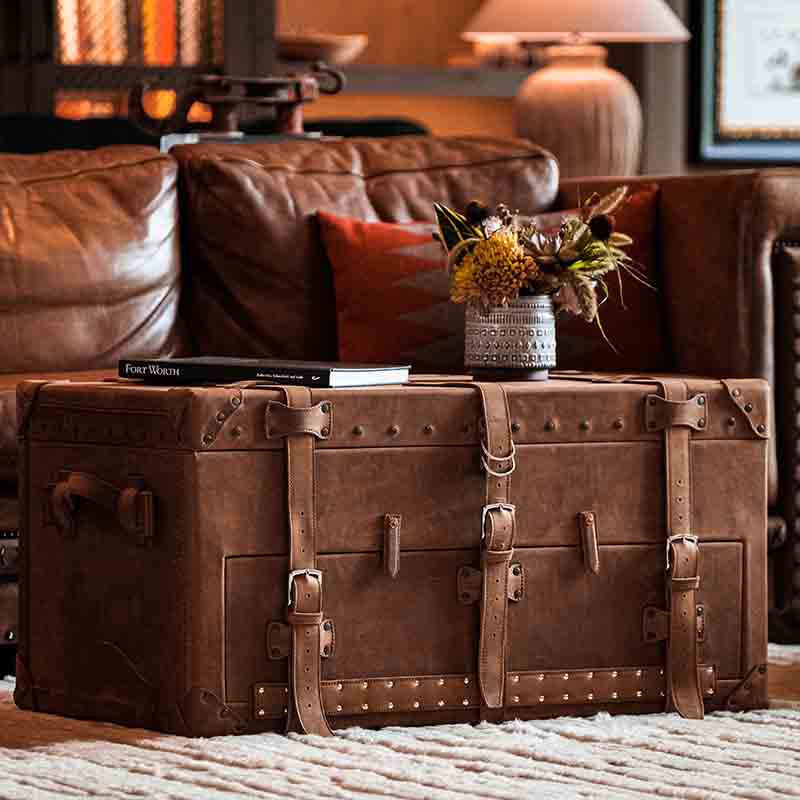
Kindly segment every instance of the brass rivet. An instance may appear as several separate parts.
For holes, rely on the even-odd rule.
[[[365,690],[368,689],[368,682],[364,681],[361,685],[361,688]]]
[[[538,698],[538,702],[540,703],[544,703],[545,699],[544,695],[540,695]]]
[[[323,427],[321,430],[321,434],[324,438],[325,437],[329,436],[331,430],[327,427]]]
[[[537,677],[538,680],[540,681],[544,681],[545,677],[543,673],[539,673]]]
[[[663,668],[659,670],[659,675],[662,676],[664,675],[664,670]]]
[[[519,703],[520,701],[520,697],[515,695],[513,698],[513,702],[515,703]]]
[[[520,432],[519,431],[521,427],[519,423],[515,421],[511,423],[511,431],[514,433]]]
[[[394,706],[393,702],[389,702],[387,706],[390,710],[394,708]]]
[[[260,709],[258,712],[258,715],[261,716],[265,716],[266,713],[264,709]]]
[[[336,688],[337,691],[342,691],[343,689],[343,684],[341,683],[337,683]]]
[[[706,401],[705,396],[701,395],[697,397],[697,403],[702,406],[705,405]]]
[[[341,712],[343,709],[341,705],[337,705],[336,708],[337,712]]]
[[[321,410],[325,413],[329,413],[330,411],[330,403],[327,402],[323,402],[321,406]]]
[[[437,706],[442,707],[445,705],[444,700],[439,699],[441,700],[437,701]]]
[[[518,566],[513,567],[512,572],[514,576],[519,576],[521,573],[521,567],[517,565]]]
[[[466,698],[462,700],[462,705],[467,706],[469,705],[469,700]]]
[[[712,688],[710,688],[707,690],[707,694],[709,695],[713,695],[715,692],[716,691]]]
[[[554,431],[556,428],[556,423],[555,421],[551,419],[546,422],[544,427],[546,431]]]
[[[262,696],[265,692],[264,688],[262,687],[261,686],[258,690],[258,694]]]
[[[739,397],[741,394],[741,390],[737,388],[738,389],[734,389],[732,393],[734,397]]]
[[[243,430],[241,426],[236,426],[231,430],[230,435],[234,438],[238,438],[242,435],[243,431]]]
[[[642,677],[642,673],[643,674],[641,669],[637,669],[635,673],[636,677]]]
[[[736,422],[735,418],[731,416],[727,420],[727,425],[730,426],[734,426]]]
[[[433,434],[434,430],[434,426],[431,424],[426,424],[423,429],[424,433],[427,435]]]
[[[413,682],[413,686],[415,687],[419,687],[420,683],[420,681],[416,679]]]
[[[612,699],[618,699],[618,692],[614,691],[611,696],[612,696]]]
[[[394,686],[394,682],[390,680],[386,682],[386,687],[389,688],[393,688]]]
[[[617,670],[613,670],[611,674],[612,679],[613,678],[617,678],[618,676],[618,672]]]
[[[565,701],[569,700],[569,695],[568,693],[564,693],[561,698]]]
[[[518,589],[516,589],[513,594],[514,599],[516,600],[520,600],[522,596],[522,590]]]
[[[413,703],[413,707],[414,709],[418,709],[420,707],[420,703],[418,701],[414,701]]]
[[[641,690],[637,690],[636,695],[637,698],[641,698],[643,694]]]
[[[587,699],[591,701],[592,700],[594,699],[594,695],[593,693],[589,693],[587,696]]]
[[[395,425],[391,425],[388,430],[389,435],[394,436],[398,435],[400,430],[399,426]]]
[[[562,676],[563,680],[568,680],[569,678],[569,673],[564,673]]]
[[[332,627],[332,624],[330,620],[326,620],[323,625],[323,629],[326,631],[330,631]]]
[[[745,412],[749,413],[753,411],[753,407],[752,403],[747,403],[744,407]]]
[[[613,425],[615,429],[620,430],[624,427],[624,420],[620,418],[618,418],[614,421]]]
[[[465,685],[469,685],[470,681],[471,680],[467,677],[465,677],[463,682],[464,682]]]
[[[209,433],[205,433],[202,438],[202,442],[207,445],[213,442],[213,438],[215,438]]]
[[[659,694],[661,697],[665,697],[665,692],[662,690],[660,690]]]
[[[367,703],[363,703],[361,707],[362,709],[362,710],[366,711],[370,708],[369,707]]]
[[[216,416],[216,421],[221,422],[225,421],[226,417],[225,413],[221,411],[219,412],[218,412]]]
[[[360,425],[358,425],[353,428],[353,434],[356,436],[362,436],[364,433],[364,427]]]
[[[437,682],[439,686],[443,686],[445,682],[443,678],[439,678]]]
[[[698,420],[698,427],[703,428],[704,428],[706,424],[706,420],[705,419],[702,419]]]
[[[757,431],[760,433],[765,433],[767,427],[763,424],[759,424],[757,427]]]
[[[591,671],[587,673],[587,678],[589,679],[593,679],[594,676],[594,672]]]
[[[512,682],[515,683],[519,683],[520,677],[519,679],[519,675],[516,675],[512,676]]]
[[[241,405],[241,399],[239,396],[235,396],[231,398],[231,404],[235,407],[237,407]]]
[[[714,670],[714,668],[712,667],[708,667],[707,666],[706,671],[709,674],[713,674]]]
[[[590,426],[590,421],[586,419],[585,419],[580,422],[580,429],[584,431],[585,431],[589,430]]]

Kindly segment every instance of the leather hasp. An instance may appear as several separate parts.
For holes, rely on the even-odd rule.
[[[324,401],[309,407],[294,407],[275,401],[268,401],[265,413],[265,434],[267,439],[280,438],[301,434],[308,434],[322,440],[329,439],[332,433],[333,417],[333,405],[331,401]]]
[[[384,519],[383,564],[384,572],[393,579],[398,576],[400,564],[400,540],[402,520],[402,516],[398,514],[385,514]]]
[[[600,570],[600,565],[598,541],[597,528],[597,516],[595,512],[591,511],[586,511],[578,513],[578,521],[583,553],[584,561],[587,571],[594,575],[599,574]]]

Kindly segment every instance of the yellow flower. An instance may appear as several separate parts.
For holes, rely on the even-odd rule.
[[[486,240],[479,240],[462,259],[454,271],[451,288],[451,299],[457,303],[472,302],[486,307],[505,304],[517,296],[520,290],[538,275],[538,267],[533,259],[524,252],[515,229],[502,229]]]

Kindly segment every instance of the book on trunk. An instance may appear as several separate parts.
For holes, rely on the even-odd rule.
[[[399,384],[408,382],[410,366],[341,363],[218,357],[192,357],[187,358],[153,359],[121,359],[118,365],[118,375],[123,378],[161,384],[232,383],[243,381],[261,381],[266,384],[280,384],[330,388]]]

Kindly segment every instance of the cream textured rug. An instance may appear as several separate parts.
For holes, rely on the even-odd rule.
[[[272,735],[193,740],[18,711],[11,700],[12,683],[0,681],[0,798],[18,800],[77,798],[234,800],[238,798],[370,798],[523,800],[530,798],[750,798],[800,797],[800,710],[784,708],[746,714],[717,713],[698,724],[669,715],[611,717],[603,713],[591,718],[509,723],[499,726],[446,726],[418,729],[350,730],[330,739]]]

